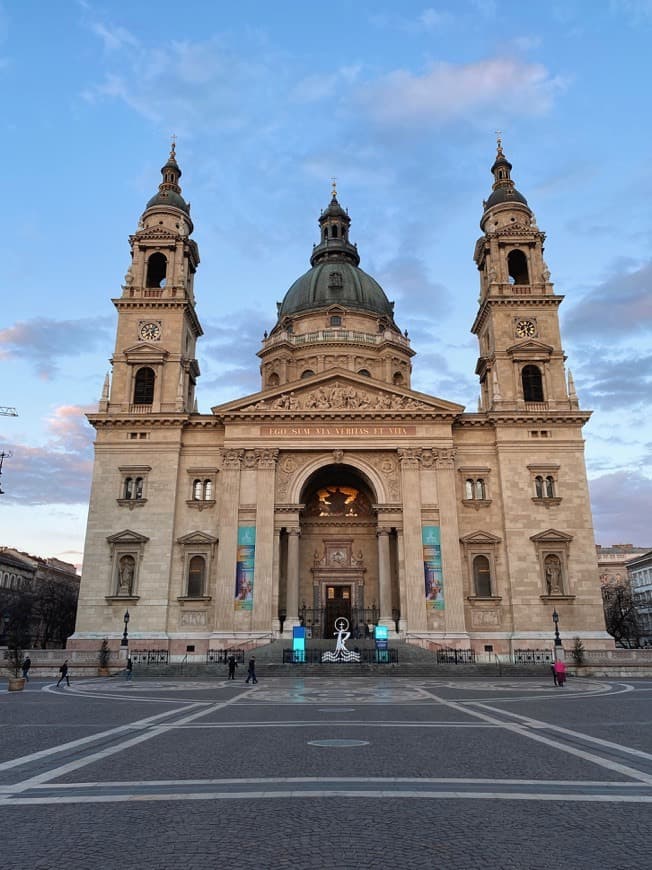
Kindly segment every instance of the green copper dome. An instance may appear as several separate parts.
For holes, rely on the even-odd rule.
[[[372,277],[356,266],[344,260],[333,259],[323,263],[319,263],[295,281],[288,291],[279,309],[279,318],[301,312],[328,307],[339,304],[347,308],[358,309],[393,318],[393,303],[389,301],[382,288]]]
[[[334,188],[329,207],[322,211],[319,220],[321,238],[319,243],[314,246],[310,261],[312,268],[295,281],[286,294],[278,309],[279,319],[301,312],[330,307],[335,304],[393,318],[393,303],[389,301],[380,285],[369,275],[359,268],[360,259],[356,246],[349,241],[350,218],[338,201]]]

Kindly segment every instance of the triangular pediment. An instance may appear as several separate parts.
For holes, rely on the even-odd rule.
[[[478,545],[491,546],[499,544],[501,542],[501,538],[485,531],[477,530],[460,538],[461,542],[466,545]]]
[[[149,538],[141,534],[128,529],[127,529],[107,537],[107,541],[112,544],[143,544],[149,541]]]
[[[507,348],[507,353],[514,356],[539,356],[543,355],[548,356],[553,352],[553,347],[545,343],[535,339],[526,339],[516,343]]]
[[[199,531],[195,531],[178,538],[177,543],[184,545],[212,545],[218,543],[218,538],[212,536],[206,533]]]
[[[538,543],[569,543],[574,537],[561,531],[554,529],[548,529],[530,537],[531,540]]]
[[[220,417],[236,414],[249,415],[262,413],[267,416],[286,415],[292,412],[342,414],[366,414],[382,412],[421,412],[454,416],[463,412],[464,406],[401,387],[395,386],[341,369],[331,369],[304,379],[262,391],[212,408],[212,413]]]
[[[148,342],[139,342],[125,349],[124,353],[127,358],[138,358],[143,361],[147,361],[151,360],[156,361],[161,360],[168,356],[168,351],[163,348],[160,344]]]

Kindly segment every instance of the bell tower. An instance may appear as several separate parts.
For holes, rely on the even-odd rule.
[[[195,404],[195,384],[200,371],[195,357],[196,340],[203,334],[195,309],[194,276],[199,263],[199,254],[196,242],[190,238],[193,230],[189,204],[182,197],[179,182],[181,174],[173,142],[168,160],[161,170],[162,178],[158,191],[148,202],[134,234],[130,237],[131,263],[125,276],[121,297],[112,300],[118,312],[118,322],[111,383],[106,380],[99,408],[100,412],[126,414],[191,413]]]
[[[479,341],[479,357],[476,369],[481,385],[480,411],[518,410],[531,411],[571,410],[579,407],[569,372],[567,384],[557,310],[564,297],[555,293],[543,255],[545,235],[539,228],[525,197],[517,190],[511,177],[512,164],[506,158],[499,137],[496,158],[491,169],[494,181],[480,224],[483,234],[476,244],[474,258],[480,273],[479,309],[472,328]]]

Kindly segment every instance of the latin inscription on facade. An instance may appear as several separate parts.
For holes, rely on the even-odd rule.
[[[388,425],[368,425],[364,426],[356,425],[352,426],[342,425],[314,426],[286,425],[276,426],[260,426],[260,436],[265,437],[322,437],[326,436],[365,437],[411,436],[416,434],[416,426]]]

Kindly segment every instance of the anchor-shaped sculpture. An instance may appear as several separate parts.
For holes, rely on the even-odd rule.
[[[360,662],[360,652],[351,651],[346,648],[346,641],[350,638],[349,625],[349,621],[344,617],[338,617],[335,621],[334,626],[336,630],[334,633],[337,637],[336,647],[334,652],[326,652],[322,655],[321,662]]]

